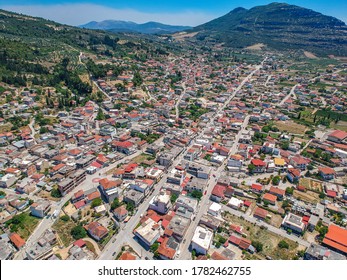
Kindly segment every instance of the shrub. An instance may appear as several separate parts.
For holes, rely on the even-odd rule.
[[[289,249],[289,245],[285,240],[281,240],[278,244],[278,247],[282,249]]]

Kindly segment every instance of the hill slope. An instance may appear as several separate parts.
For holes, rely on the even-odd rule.
[[[159,34],[179,32],[185,30],[192,28],[188,26],[179,26],[167,25],[156,22],[149,22],[142,24],[138,24],[134,22],[128,21],[107,20],[99,22],[93,21],[79,27],[92,29],[109,30],[113,32],[135,32],[147,34]]]
[[[242,48],[259,43],[263,43],[270,47],[281,50],[286,49],[299,49],[308,50],[320,54],[324,54],[347,55],[347,28],[345,23],[333,17],[323,15],[315,11],[292,5],[281,3],[273,3],[268,5],[255,7],[248,10],[243,8],[238,8],[221,17],[199,26],[192,29],[192,32],[199,32],[198,38],[202,39],[209,38],[225,43],[230,46]]]

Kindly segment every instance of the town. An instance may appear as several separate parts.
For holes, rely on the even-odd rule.
[[[79,52],[74,59],[76,67],[89,70],[80,78],[89,83],[96,98],[88,100],[75,98],[66,87],[24,87],[1,83],[0,154],[0,259],[126,260],[163,259],[167,260],[316,259],[346,260],[347,252],[347,89],[347,63],[315,64],[307,58],[298,58],[278,52],[259,52],[245,51],[226,56],[224,49],[216,45],[211,52],[193,51],[188,46],[185,53],[141,59],[134,55],[125,60]],[[117,64],[117,69],[108,66]]]

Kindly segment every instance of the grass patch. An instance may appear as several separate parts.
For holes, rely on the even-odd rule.
[[[299,134],[303,135],[307,129],[307,127],[303,125],[295,123],[296,122],[290,121],[277,121],[276,123],[275,121],[275,126],[281,131],[287,131],[288,133]]]
[[[11,232],[15,232],[19,234],[24,240],[27,240],[32,233],[34,231],[40,220],[40,219],[30,215],[27,211],[18,215],[16,215],[11,219],[5,223],[6,227],[9,227]]]
[[[71,229],[77,225],[70,219],[70,220],[65,222],[59,218],[54,224],[52,228],[56,231],[64,246],[67,247],[73,242],[74,242],[74,240],[70,232],[71,232]]]
[[[297,243],[281,236],[275,234],[265,229],[261,229],[260,227],[253,224],[243,219],[234,216],[230,214],[225,215],[226,220],[230,221],[234,224],[243,226],[243,231],[247,234],[247,238],[253,241],[257,241],[263,243],[263,250],[255,255],[260,255],[260,259],[263,256],[269,256],[274,259],[281,260],[287,260],[293,259],[296,255],[298,248],[299,247]],[[289,244],[289,249],[282,249],[278,248],[278,244],[281,240],[285,240]]]

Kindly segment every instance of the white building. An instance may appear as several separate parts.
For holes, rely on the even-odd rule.
[[[195,249],[198,254],[202,254],[206,255],[210,246],[212,242],[213,236],[213,232],[203,227],[199,226],[197,226],[193,237],[191,242],[192,250],[194,250]]]
[[[237,198],[233,197],[229,200],[228,205],[230,207],[236,209],[240,208],[243,205],[243,201]]]
[[[160,225],[156,223],[156,222],[149,218],[143,223],[135,230],[135,234],[145,245],[149,247],[154,244],[156,240],[160,237],[161,234],[160,229]]]
[[[208,214],[212,215],[213,216],[220,216],[221,211],[221,207],[222,208],[220,204],[213,202],[209,208],[208,210]]]
[[[15,184],[16,180],[16,176],[12,174],[6,174],[6,175],[0,178],[0,187],[6,188],[10,187]]]
[[[151,209],[161,214],[166,214],[169,210],[171,208],[170,195],[165,192],[161,192],[156,196],[154,196],[151,200],[149,204],[149,209]]]

